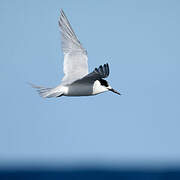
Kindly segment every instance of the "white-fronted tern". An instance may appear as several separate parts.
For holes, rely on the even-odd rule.
[[[99,68],[95,68],[93,72],[88,73],[88,59],[86,50],[82,46],[80,42],[76,36],[63,10],[61,10],[60,15],[59,24],[61,35],[61,41],[62,49],[64,56],[64,76],[62,80],[61,84],[54,88],[47,88],[38,86],[31,84],[33,88],[36,88],[42,98],[47,98],[65,96],[89,96],[94,95],[108,91],[111,91],[120,95],[122,95],[112,88],[104,78],[107,78],[109,75],[109,66],[107,63],[103,65],[99,66]]]

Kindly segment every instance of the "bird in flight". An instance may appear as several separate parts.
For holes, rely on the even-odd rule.
[[[89,96],[94,95],[108,91],[111,91],[119,95],[122,95],[112,88],[104,78],[107,78],[109,75],[109,65],[105,64],[100,66],[90,73],[88,73],[88,61],[87,52],[82,46],[80,42],[74,32],[63,10],[61,10],[60,15],[59,24],[61,35],[61,43],[62,49],[64,56],[64,66],[63,68],[64,72],[64,76],[62,80],[61,84],[54,88],[47,88],[38,86],[31,84],[33,88],[36,88],[38,92],[41,97],[46,98],[66,96]]]

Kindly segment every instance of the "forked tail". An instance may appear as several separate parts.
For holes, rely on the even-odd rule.
[[[35,88],[41,97],[46,98],[59,97],[63,95],[63,93],[56,88],[48,88],[37,86],[31,83],[28,83],[34,88]]]

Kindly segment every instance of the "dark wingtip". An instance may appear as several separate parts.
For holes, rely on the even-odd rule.
[[[101,65],[97,68],[94,69],[94,72],[100,75],[102,79],[103,78],[107,78],[109,75],[109,66],[107,62],[106,64],[102,65]]]
[[[107,62],[106,64],[104,64],[106,75],[107,76],[109,76],[109,66]]]
[[[61,15],[62,14],[64,14],[64,12],[62,8],[60,10]]]

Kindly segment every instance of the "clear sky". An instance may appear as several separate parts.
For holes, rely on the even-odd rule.
[[[114,164],[149,163],[153,165],[162,164],[180,164],[180,62],[180,2],[173,0],[159,0],[145,1],[141,0],[115,1],[80,0],[75,1],[61,0],[33,0],[29,1],[21,0],[0,0],[0,91],[0,165],[15,163],[55,162],[60,164],[65,163],[95,163]],[[102,64],[108,62],[110,66],[110,75],[107,79],[111,86],[123,93],[122,97],[110,92],[90,97],[63,97],[55,99],[43,99],[25,82],[31,82],[38,85],[53,87],[59,84],[63,75],[63,56],[61,51],[60,36],[58,21],[61,7],[64,10],[77,36],[88,52],[89,62],[89,71]]]

